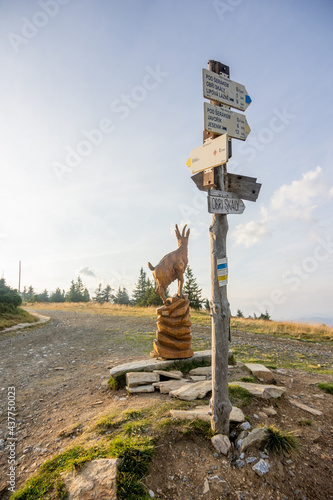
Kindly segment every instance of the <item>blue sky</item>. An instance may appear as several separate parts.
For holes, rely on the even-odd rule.
[[[185,164],[191,150],[202,144],[203,118],[202,71],[210,58],[229,64],[232,79],[245,85],[253,101],[245,113],[252,131],[245,142],[233,139],[233,155],[227,171],[255,177],[263,184],[257,203],[246,202],[243,215],[230,215],[228,239],[229,278],[228,294],[233,314],[239,308],[247,315],[268,310],[274,319],[293,319],[306,316],[332,317],[333,228],[333,142],[332,138],[333,104],[332,34],[333,8],[331,0],[307,1],[222,0],[218,1],[131,0],[126,2],[99,0],[44,0],[34,1],[2,0],[0,4],[0,51],[2,66],[0,85],[0,162],[0,269],[10,286],[18,287],[18,261],[22,260],[22,286],[32,284],[37,291],[59,287],[66,289],[79,273],[92,293],[99,283],[124,286],[131,292],[142,265],[150,276],[146,261],[156,264],[164,254],[176,248],[174,223],[190,226],[189,262],[205,297],[210,297],[210,249],[208,228],[212,219],[207,210],[206,196],[197,189]]]

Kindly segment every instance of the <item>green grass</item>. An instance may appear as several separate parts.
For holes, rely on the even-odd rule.
[[[251,376],[245,376],[241,378],[240,381],[245,382],[251,383],[255,383],[256,381],[255,377]]]
[[[318,388],[319,388],[325,392],[329,394],[333,394],[333,383],[317,383]]]
[[[296,437],[290,432],[281,430],[271,425],[267,430],[267,439],[265,445],[268,451],[274,454],[289,454],[298,450],[298,443]]]
[[[312,426],[312,420],[310,419],[305,419],[305,418],[298,421],[299,425],[304,426]]]
[[[38,321],[37,317],[30,314],[23,309],[17,308],[16,312],[8,313],[0,313],[0,331],[7,328],[14,326],[21,323],[30,323],[32,324]]]
[[[231,403],[232,403],[234,407],[235,405],[240,406],[249,404],[252,400],[254,396],[248,391],[248,390],[236,385],[231,385],[233,386],[229,386],[229,396]]]
[[[71,470],[81,468],[86,462],[100,458],[122,458],[122,463],[118,469],[117,481],[118,499],[144,500],[149,498],[146,488],[141,481],[148,472],[151,460],[158,444],[158,440],[171,433],[175,432],[186,435],[199,435],[209,439],[213,435],[209,423],[200,420],[190,421],[173,420],[170,416],[170,410],[174,408],[182,409],[195,406],[197,403],[174,400],[151,405],[142,409],[129,409],[125,411],[117,411],[104,415],[80,436],[81,444],[67,449],[62,453],[47,461],[41,466],[35,476],[29,479],[22,488],[11,496],[12,500],[67,499],[64,482],[61,474]],[[86,447],[83,443],[94,440],[95,436],[99,439],[98,443]]]

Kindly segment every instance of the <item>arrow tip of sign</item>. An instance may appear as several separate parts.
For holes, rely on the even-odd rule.
[[[247,104],[251,104],[252,100],[249,95],[246,95],[245,98],[245,100]]]
[[[189,167],[191,166],[191,158],[189,158],[186,162],[186,166]]]

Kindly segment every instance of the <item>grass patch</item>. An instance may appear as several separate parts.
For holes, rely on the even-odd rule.
[[[241,378],[240,381],[245,382],[251,383],[255,383],[256,381],[255,377],[251,376],[245,376]]]
[[[216,434],[216,432],[212,430],[210,422],[204,421],[199,419],[195,419],[191,421],[183,421],[183,431],[184,435],[193,435],[193,434],[202,436],[206,438],[207,439],[209,439]]]
[[[273,426],[269,426],[267,430],[267,439],[265,445],[268,451],[274,454],[289,454],[298,450],[298,443],[296,437],[290,432],[281,430]]]
[[[231,387],[229,384],[229,396],[230,400],[233,405],[233,406],[238,405],[246,405],[250,403],[254,397],[248,390],[236,385],[232,385]]]
[[[333,383],[317,383],[317,387],[324,391],[325,392],[329,394],[333,394]]]
[[[38,317],[32,315],[23,309],[17,307],[16,311],[8,313],[0,313],[0,331],[7,328],[14,326],[21,323],[30,323],[32,324],[38,322]]]
[[[231,318],[231,328],[243,332],[272,335],[278,337],[290,338],[307,342],[333,342],[333,327],[330,327],[323,324],[304,324],[292,322],[281,322],[240,318]]]
[[[304,426],[312,426],[312,420],[310,419],[302,419],[300,420],[299,421],[299,425]]]

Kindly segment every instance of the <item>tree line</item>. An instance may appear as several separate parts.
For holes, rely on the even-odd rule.
[[[46,289],[41,293],[36,293],[32,286],[25,287],[21,295],[24,302],[32,303],[37,302],[88,302],[92,300],[100,304],[106,303],[110,303],[144,307],[151,306],[158,306],[163,304],[162,300],[155,290],[155,282],[149,278],[141,266],[137,282],[131,296],[125,287],[119,287],[115,291],[108,283],[104,288],[100,282],[92,298],[79,275],[76,281],[72,280],[70,288],[67,292],[58,288],[53,292],[49,293]],[[184,275],[184,279],[183,294],[188,295],[190,302],[190,307],[199,310],[205,306],[209,308],[208,299],[202,299],[202,291],[199,287],[194,276],[192,269],[188,266]],[[167,290],[166,296],[169,295]]]

